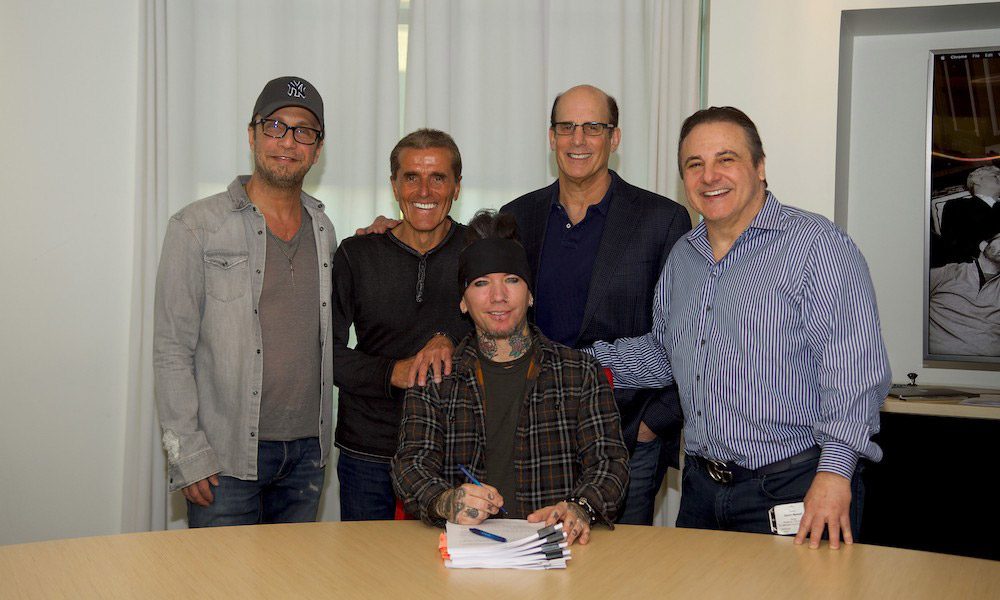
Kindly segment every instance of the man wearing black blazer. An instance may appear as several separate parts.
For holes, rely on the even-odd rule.
[[[672,245],[692,227],[688,211],[670,199],[630,185],[608,167],[610,155],[619,146],[618,109],[615,99],[593,86],[577,86],[557,96],[552,107],[549,139],[559,170],[558,181],[506,204],[500,211],[513,214],[532,269],[532,278],[536,283],[534,321],[548,338],[575,348],[588,348],[594,341],[641,335],[651,330],[653,290]],[[652,524],[655,498],[668,465],[677,465],[682,418],[676,387],[652,390],[614,390],[622,421],[622,433],[632,455],[630,486],[618,522],[633,524]]]

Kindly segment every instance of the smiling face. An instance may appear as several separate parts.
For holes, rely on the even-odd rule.
[[[620,129],[616,127],[597,136],[586,136],[582,127],[576,127],[572,135],[558,136],[550,126],[549,135],[550,148],[554,152],[559,171],[560,178],[583,185],[608,175],[608,165],[611,153],[617,149],[621,136]],[[595,122],[608,123],[611,119],[607,97],[601,90],[588,86],[579,86],[569,90],[560,97],[555,109],[554,122],[569,122],[578,123]]]
[[[525,329],[527,311],[532,299],[527,283],[518,275],[503,273],[492,273],[476,279],[470,283],[463,294],[460,306],[461,312],[469,314],[476,326],[479,336],[495,340],[506,340],[516,333],[521,332]]]
[[[405,227],[412,231],[424,234],[438,232],[443,236],[447,229],[447,217],[454,200],[458,198],[460,190],[460,179],[456,178],[453,172],[451,151],[445,148],[434,147],[430,148],[404,148],[399,155],[399,168],[394,177],[390,179],[395,197],[399,204],[403,217]]]
[[[322,148],[322,140],[312,145],[307,145],[296,142],[290,129],[281,139],[267,136],[260,131],[260,124],[249,127],[249,144],[254,156],[255,170],[254,174],[270,186],[281,189],[287,189],[301,187],[304,177],[319,158]],[[300,107],[284,107],[265,117],[280,121],[291,127],[300,126],[321,129],[319,122],[312,112]]]
[[[688,201],[704,218],[709,228],[724,228],[739,232],[746,228],[763,206],[765,195],[765,170],[763,157],[755,166],[743,129],[738,125],[727,122],[709,122],[695,126],[681,144],[679,160]]]

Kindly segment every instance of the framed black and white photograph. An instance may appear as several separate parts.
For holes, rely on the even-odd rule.
[[[983,48],[932,50],[929,62],[927,179],[925,266],[926,272],[924,306],[924,360],[931,362],[964,363],[1000,363],[1000,46]]]

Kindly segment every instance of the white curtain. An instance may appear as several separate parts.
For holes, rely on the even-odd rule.
[[[131,532],[165,529],[166,523],[166,485],[164,456],[158,445],[159,435],[153,402],[152,357],[152,307],[159,248],[169,217],[165,200],[165,180],[157,175],[166,172],[164,152],[157,153],[159,143],[165,136],[162,107],[164,101],[163,86],[156,84],[163,72],[164,17],[165,0],[149,0],[140,6],[137,114],[136,178],[132,291],[130,323],[128,399],[126,409],[125,452],[122,509],[122,532]]]
[[[223,190],[236,174],[252,170],[245,132],[253,102],[266,80],[295,73],[309,80],[324,94],[327,136],[322,158],[306,178],[306,190],[324,201],[341,239],[379,214],[397,213],[388,182],[388,154],[400,135],[399,70],[397,39],[399,0],[301,0],[279,3],[262,0],[143,0],[140,18],[136,201],[129,388],[122,507],[123,532],[183,525],[184,509],[178,494],[167,495],[152,393],[151,358],[151,307],[159,251],[168,216],[195,199]],[[682,118],[698,107],[698,0],[411,0],[403,132],[430,125],[453,133],[465,161],[462,197],[452,214],[464,221],[479,207],[496,207],[521,194],[549,183],[557,174],[547,144],[548,113],[554,94],[580,82],[598,85],[619,99],[623,142],[611,165],[631,182],[682,201],[674,157],[677,131]],[[336,519],[339,505],[334,471],[329,470],[321,519]],[[664,524],[677,496],[675,476],[656,519]]]
[[[682,119],[699,108],[699,0],[481,0],[412,0],[405,91],[404,130],[428,126],[451,132],[462,152],[464,166],[461,198],[451,213],[464,222],[480,207],[496,208],[520,195],[550,183],[558,174],[546,140],[550,109],[555,94],[580,83],[597,85],[618,99],[622,142],[610,165],[631,183],[684,202],[676,164],[677,137]],[[659,524],[673,523],[679,495],[677,472],[669,474],[656,517]]]
[[[451,132],[463,153],[463,194],[452,215],[466,221],[478,207],[496,208],[517,196],[550,183],[558,174],[546,138],[551,103],[556,94],[579,83],[596,84],[618,100],[623,141],[611,164],[627,181],[684,202],[675,160],[677,134],[683,118],[698,108],[699,0],[481,0],[412,0],[405,91],[404,130],[428,126]]]
[[[392,214],[394,204],[388,182],[388,154],[399,137],[398,0],[299,0],[279,3],[265,0],[144,0],[140,18],[137,171],[129,394],[127,410],[122,531],[152,530],[182,525],[185,511],[179,494],[166,495],[163,457],[154,410],[151,371],[152,300],[159,250],[169,215],[198,198],[223,190],[237,174],[247,174],[253,169],[246,132],[255,98],[268,80],[285,74],[306,77],[323,94],[327,134],[321,159],[306,178],[306,191],[323,200],[341,238],[370,222],[374,214]],[[339,512],[335,470],[328,470],[321,519],[335,519]]]

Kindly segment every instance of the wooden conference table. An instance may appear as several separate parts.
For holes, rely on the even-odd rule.
[[[565,571],[446,570],[437,552],[438,530],[410,521],[397,522],[293,524],[171,531],[64,540],[0,547],[0,598],[323,598],[558,598],[587,599],[675,597],[710,598],[1000,598],[1000,562],[858,544],[835,551],[792,545],[792,538],[654,527],[622,526],[613,531],[595,529],[590,545],[573,547],[573,557]]]

